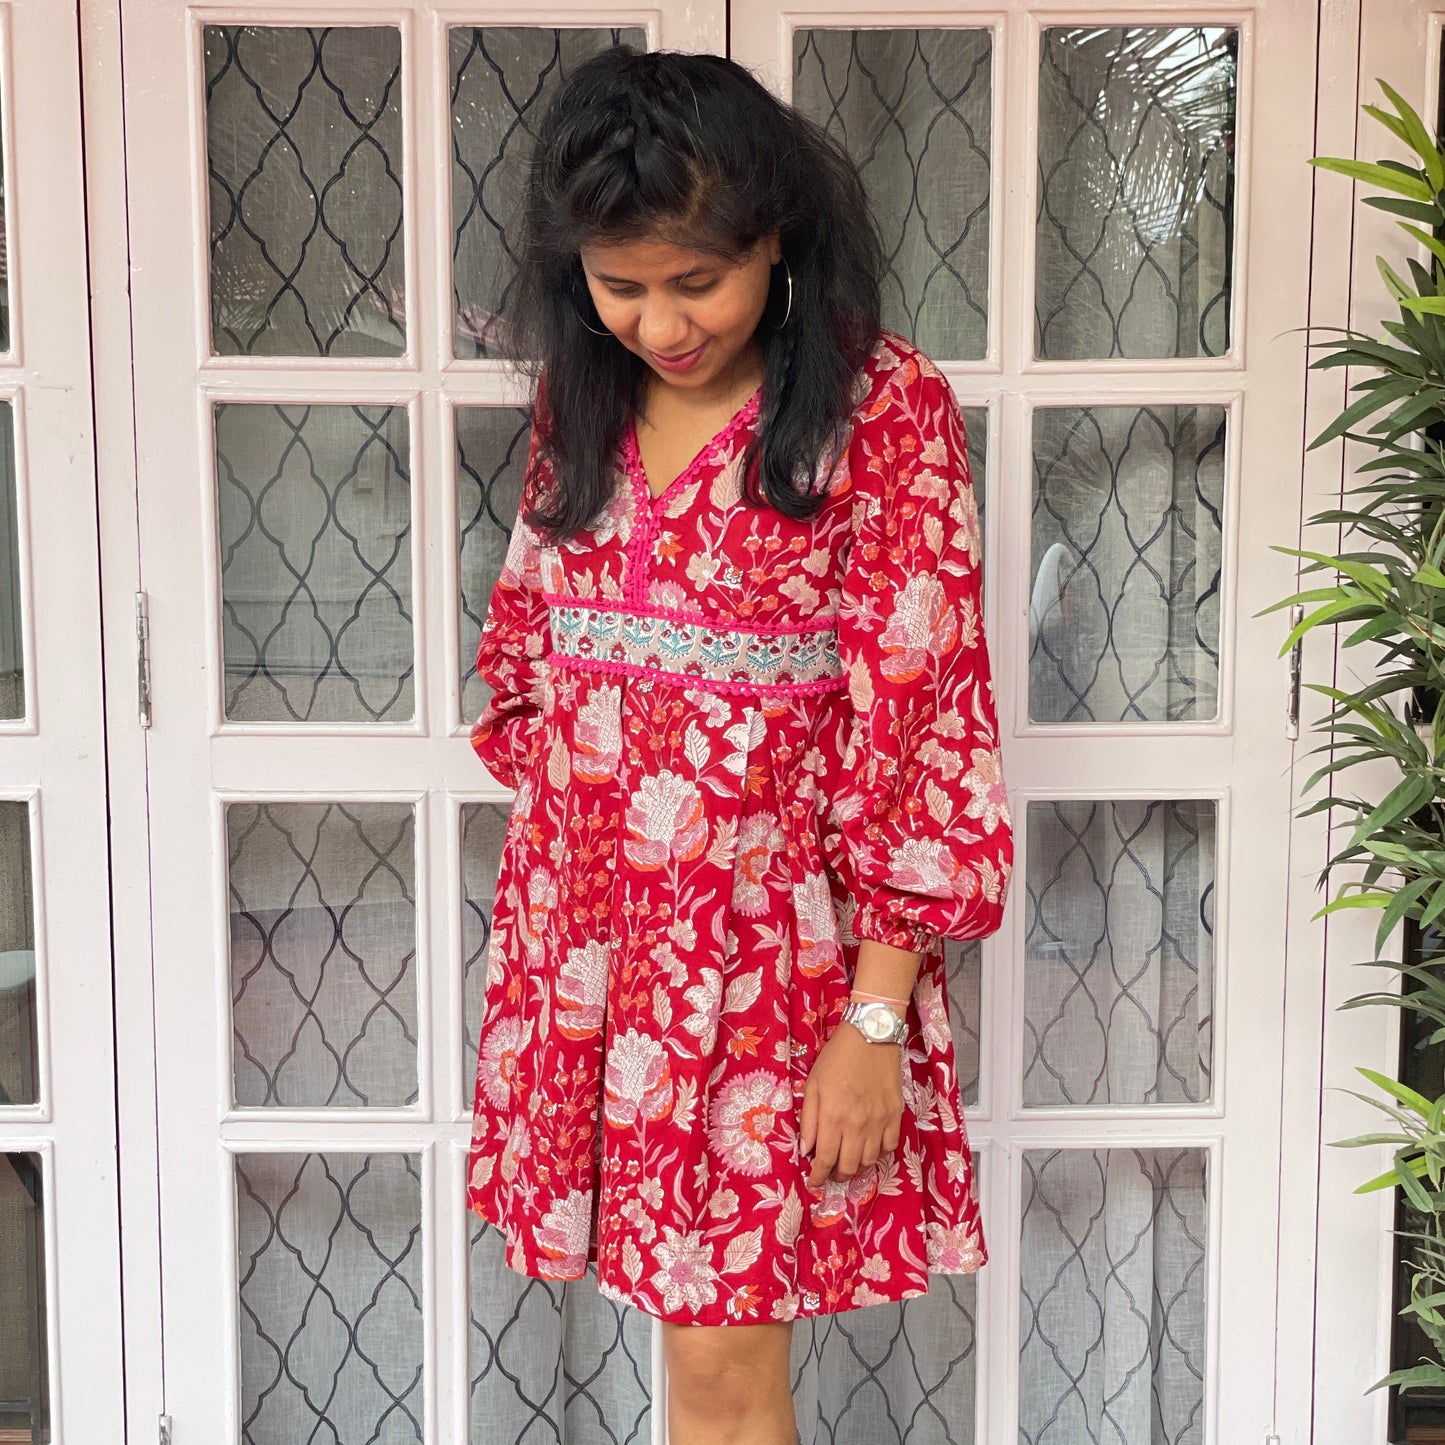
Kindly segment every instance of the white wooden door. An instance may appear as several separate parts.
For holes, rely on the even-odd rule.
[[[1350,1092],[1370,1092],[1356,1070],[1366,1066],[1394,1076],[1400,1062],[1399,1021],[1391,1008],[1341,1010],[1348,998],[1391,981],[1356,966],[1370,958],[1403,958],[1402,935],[1377,954],[1374,939],[1378,914],[1337,914],[1328,921],[1325,971],[1296,996],[1300,1010],[1322,1007],[1324,1029],[1312,1076],[1298,1084],[1318,1097],[1321,1119],[1318,1170],[1307,1177],[1318,1202],[1318,1233],[1311,1250],[1299,1256],[1293,1279],[1316,1293],[1316,1358],[1326,1362],[1290,1411],[1285,1444],[1353,1445],[1357,1440],[1411,1440],[1410,1421],[1391,1420],[1391,1391],[1366,1392],[1392,1369],[1395,1192],[1355,1194],[1356,1185],[1389,1167],[1389,1150],[1329,1149],[1329,1142],[1379,1130],[1379,1115]],[[1419,162],[1359,107],[1387,104],[1377,81],[1384,80],[1403,95],[1434,131],[1438,123],[1445,49],[1445,6],[1426,0],[1356,0],[1339,8],[1326,34],[1321,63],[1337,102],[1321,108],[1319,154]],[[1376,256],[1396,265],[1414,249],[1392,217],[1362,203],[1374,190],[1322,173],[1317,182],[1317,233],[1311,320],[1317,327],[1349,327],[1377,336],[1381,321],[1399,315],[1378,276]],[[1377,658],[1327,637],[1316,638],[1305,654],[1307,680],[1357,691],[1371,681]],[[1315,452],[1307,477],[1309,512],[1337,506],[1341,487],[1357,484],[1356,470],[1369,454],[1352,445]],[[1310,378],[1310,432],[1321,429],[1348,404],[1345,387],[1361,380],[1359,373],[1327,372]],[[1361,796],[1382,796],[1394,780],[1391,768],[1353,777],[1350,788]],[[1310,828],[1301,867],[1312,870],[1324,862],[1329,841],[1317,824]],[[1301,545],[1335,551],[1332,533],[1315,527]]]
[[[122,1417],[119,1237],[111,1003],[112,991],[98,562],[76,8],[62,0],[10,0],[0,7],[0,1441],[30,1444],[114,1440]]]
[[[560,1288],[507,1270],[495,1234],[466,1213],[463,1186],[488,916],[509,795],[489,781],[466,738],[482,702],[470,663],[515,512],[526,438],[521,389],[489,351],[491,319],[506,301],[496,281],[529,131],[567,68],[616,37],[681,49],[720,49],[722,7],[559,7],[415,3],[249,4],[237,12],[138,0],[123,11],[143,587],[148,595],[154,712],[148,740],[155,940],[165,1401],[177,1445],[309,1440],[471,1442],[652,1439],[653,1336],[647,1317],[602,1302],[592,1282]]]
[[[891,261],[887,317],[941,363],[965,407],[985,492],[987,614],[1019,840],[1010,923],[971,960],[959,959],[951,1003],[978,1032],[978,1079],[969,1128],[979,1153],[991,1261],[974,1290],[959,1291],[941,1352],[938,1319],[867,1339],[872,1358],[941,1353],[977,1386],[947,1439],[1005,1442],[1262,1442],[1273,1432],[1279,1238],[1279,1199],[1281,1131],[1314,1121],[1281,1117],[1291,758],[1280,620],[1254,613],[1292,590],[1292,566],[1266,546],[1294,541],[1298,511],[1306,320],[1316,6],[1303,0],[1195,5],[1159,0],[1118,10],[1061,0],[910,6],[732,0],[732,53],[826,125],[862,164]]]

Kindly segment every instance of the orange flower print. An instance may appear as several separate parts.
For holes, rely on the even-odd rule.
[[[708,838],[707,818],[701,794],[695,784],[669,769],[662,769],[656,775],[644,777],[633,792],[626,813],[627,838],[624,847],[628,862],[641,870],[654,871],[665,867],[671,859],[689,861],[703,852]]]
[[[778,1128],[778,1116],[789,1117],[793,1106],[791,1085],[784,1079],[760,1068],[723,1085],[711,1102],[708,1125],[708,1143],[728,1166],[745,1175],[760,1177],[774,1171],[773,1149],[782,1142],[783,1131]]]
[[[734,880],[733,908],[746,917],[763,916],[772,905],[764,879],[782,844],[781,830],[775,817],[768,813],[759,812],[748,815],[739,833]]]
[[[941,656],[953,646],[958,632],[955,615],[942,581],[930,574],[917,574],[910,577],[896,599],[893,612],[879,640],[885,654],[881,663],[882,674],[893,682],[909,682],[921,676],[928,667],[931,659]]]

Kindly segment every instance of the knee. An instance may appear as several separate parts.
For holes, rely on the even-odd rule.
[[[706,1415],[720,1425],[748,1419],[771,1396],[788,1390],[787,1337],[762,1326],[729,1326],[707,1327],[665,1325],[665,1351],[669,1396],[687,1414]]]

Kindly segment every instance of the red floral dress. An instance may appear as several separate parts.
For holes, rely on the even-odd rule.
[[[496,691],[470,737],[491,774],[515,792],[495,898],[468,1181],[469,1207],[504,1231],[510,1268],[547,1279],[580,1278],[594,1259],[601,1292],[668,1321],[721,1324],[793,1319],[925,1294],[930,1272],[969,1273],[986,1259],[950,1034],[940,938],[975,939],[998,928],[1013,851],[980,605],[980,535],[960,412],[944,376],[910,344],[886,332],[857,380],[847,447],[820,513],[805,523],[742,502],[738,463],[759,411],[756,394],[655,501],[630,429],[621,448],[615,495],[591,532],[551,547],[519,518],[481,637],[477,671]],[[810,1190],[798,1117],[808,1072],[847,1002],[861,938],[923,953],[900,1061],[906,1103],[898,1147],[852,1179]],[[534,443],[522,502],[553,480]]]

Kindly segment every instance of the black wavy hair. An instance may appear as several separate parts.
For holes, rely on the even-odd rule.
[[[525,189],[518,261],[502,325],[505,354],[533,379],[539,441],[560,481],[555,494],[537,498],[526,520],[558,542],[592,525],[612,493],[614,459],[630,409],[638,402],[646,364],[601,327],[579,258],[582,245],[624,243],[650,236],[739,262],[776,229],[792,278],[792,303],[786,326],[776,329],[787,303],[784,267],[776,266],[756,338],[765,356],[760,418],[742,462],[744,499],[802,520],[817,513],[827,484],[814,481],[824,459],[841,447],[854,379],[879,339],[883,248],[856,168],[845,150],[816,123],[772,95],[745,68],[722,56],[612,47],[586,60],[562,83],[539,128]]]

